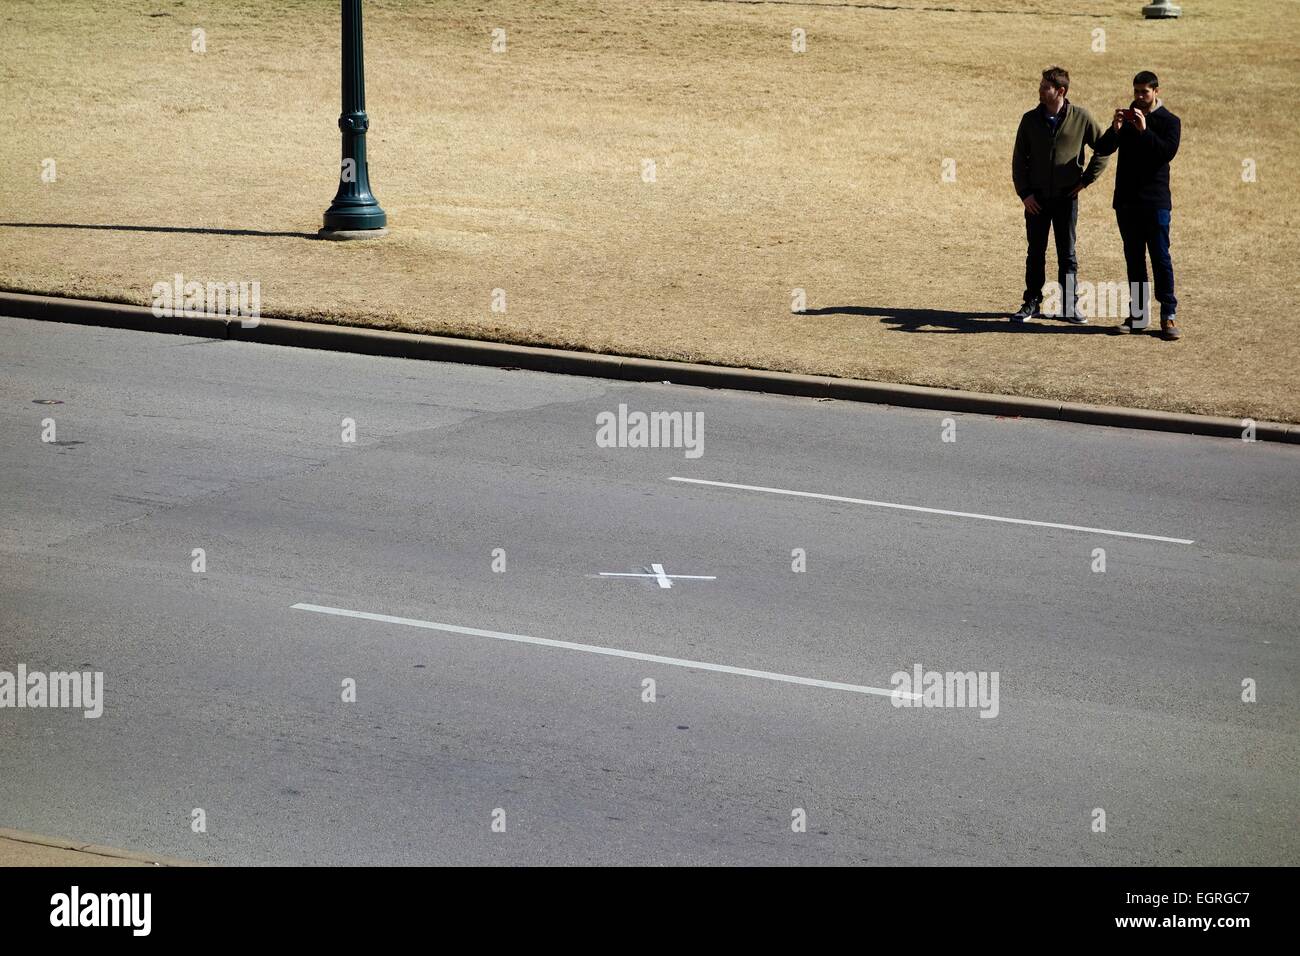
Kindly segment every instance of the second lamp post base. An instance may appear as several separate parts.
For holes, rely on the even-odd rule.
[[[321,228],[318,232],[318,238],[337,241],[376,238],[388,235],[388,228],[360,229],[353,230]]]
[[[1144,17],[1148,19],[1176,18],[1181,16],[1181,8],[1171,3],[1167,0],[1157,0],[1142,8]]]

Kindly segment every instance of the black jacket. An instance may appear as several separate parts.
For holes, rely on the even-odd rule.
[[[1116,209],[1129,206],[1168,210],[1172,208],[1169,184],[1169,164],[1178,152],[1181,135],[1181,123],[1178,117],[1161,106],[1147,116],[1147,129],[1142,132],[1127,122],[1118,133],[1110,125],[1097,144],[1095,152],[1101,156],[1120,150],[1113,204]]]

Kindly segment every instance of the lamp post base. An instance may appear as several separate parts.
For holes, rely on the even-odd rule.
[[[1143,14],[1146,19],[1178,18],[1181,14],[1181,7],[1174,5],[1167,0],[1158,0],[1143,7]]]
[[[339,229],[321,228],[318,232],[318,238],[329,240],[340,241],[378,238],[388,235],[389,230],[383,227],[368,229]]]
[[[359,137],[352,144],[361,158],[357,165],[358,174],[355,180],[340,181],[338,193],[330,207],[323,213],[322,228],[326,230],[353,231],[379,230],[387,227],[387,215],[371,195],[367,172],[364,163],[364,139]]]

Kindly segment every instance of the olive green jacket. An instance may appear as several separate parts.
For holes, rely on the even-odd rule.
[[[1078,185],[1090,186],[1099,176],[1109,162],[1109,157],[1097,154],[1096,145],[1103,134],[1103,127],[1083,108],[1071,103],[1066,99],[1065,114],[1053,133],[1040,107],[1036,107],[1022,116],[1016,138],[1012,163],[1013,182],[1017,193],[1022,200],[1032,195],[1041,200],[1060,198],[1067,195]],[[1091,160],[1085,165],[1085,146],[1093,150]]]

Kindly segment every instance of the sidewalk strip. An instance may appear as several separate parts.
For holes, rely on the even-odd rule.
[[[816,499],[900,510],[1024,525],[1178,544],[1191,545],[1195,540],[1058,523],[949,510],[802,491],[681,477],[669,477],[671,481],[701,485]]]
[[[1027,418],[1242,439],[1250,420],[1146,409],[1106,406],[906,384],[849,379],[597,353],[268,317],[252,328],[244,328],[239,320],[219,315],[155,317],[149,308],[134,305],[0,291],[0,314],[20,318],[384,356],[530,370],[638,382],[669,382],[679,385],[728,389],[1017,418]],[[1255,440],[1300,444],[1300,423],[1258,422],[1253,423]]]
[[[0,866],[55,865],[38,857],[38,862],[29,862],[33,852],[23,849],[30,846],[45,852],[46,857],[68,855],[72,859],[58,865],[75,866],[102,865],[91,861],[101,859],[110,860],[116,863],[166,867],[202,867],[199,862],[122,849],[0,827]]]
[[[393,616],[297,602],[291,609],[379,622],[403,625],[457,634],[582,652],[672,666],[683,667],[827,689],[882,696],[919,699],[920,694],[751,669],[624,650],[616,648],[562,641]]]

